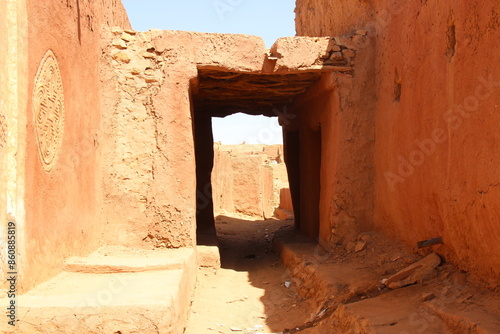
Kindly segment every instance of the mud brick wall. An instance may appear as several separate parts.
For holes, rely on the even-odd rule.
[[[188,173],[194,173],[193,143],[189,99],[189,76],[193,74],[181,67],[179,50],[168,49],[163,52],[155,49],[152,33],[117,29],[110,30],[106,55],[107,65],[104,69],[108,84],[108,106],[105,113],[103,127],[109,140],[102,149],[107,153],[103,171],[105,232],[104,236],[107,243],[139,247],[160,247],[173,248],[192,245],[194,209],[193,194],[188,193],[194,185],[193,177]]]
[[[103,126],[107,140],[102,147],[104,157],[102,182],[104,191],[103,212],[103,242],[134,247],[155,248],[175,248],[195,245],[196,239],[196,180],[192,115],[194,111],[191,99],[191,88],[197,77],[199,68],[222,66],[227,69],[247,71],[260,69],[265,51],[263,42],[260,38],[240,35],[228,35],[152,30],[148,32],[138,32],[116,28],[108,30],[101,71],[105,90]],[[233,53],[235,47],[241,48],[241,52]]]
[[[9,0],[0,4],[0,43],[2,50],[0,57],[1,82],[0,139],[0,182],[2,190],[0,196],[0,212],[2,229],[0,233],[0,252],[3,259],[5,255],[5,222],[10,219],[17,225],[18,292],[21,293],[58,273],[65,258],[72,255],[84,255],[94,250],[99,245],[100,197],[100,130],[101,100],[99,75],[100,43],[102,29],[111,26],[130,27],[127,15],[120,1],[101,1],[97,2]]]
[[[322,216],[326,217],[323,239],[327,243],[336,242],[346,234],[339,231],[347,224],[362,229],[379,229],[406,242],[412,248],[418,241],[441,236],[445,243],[435,249],[448,261],[454,262],[492,287],[498,287],[500,274],[500,201],[500,191],[499,114],[500,68],[492,59],[498,58],[500,26],[498,18],[500,9],[497,1],[429,1],[419,2],[298,0],[296,27],[299,36],[332,36],[360,30],[367,30],[368,41],[356,58],[356,71],[351,88],[323,98],[324,102],[333,97],[340,100],[340,109],[333,111],[337,121],[329,124],[322,122],[323,144],[332,153],[324,152],[323,161],[329,172],[322,175]],[[350,155],[343,154],[344,148],[358,146]],[[352,202],[361,193],[366,200]],[[356,186],[365,174],[363,187]],[[318,109],[329,108],[319,102]],[[331,136],[342,139],[330,141]]]
[[[274,211],[280,204],[280,191],[284,188],[288,188],[288,180],[284,163],[275,163],[282,158],[282,145],[223,145],[215,144],[214,151],[214,167],[212,175],[212,181],[214,208],[214,214],[241,214],[261,218],[270,218],[274,216]]]

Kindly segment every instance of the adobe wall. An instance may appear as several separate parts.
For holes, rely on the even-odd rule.
[[[214,166],[212,174],[212,184],[213,194],[214,214],[215,216],[229,212],[234,212],[233,187],[233,178],[232,157],[230,151],[224,151],[220,149],[216,143],[214,146]]]
[[[24,244],[24,190],[25,151],[24,146],[26,119],[28,75],[26,71],[27,57],[27,20],[26,5],[24,1],[9,0],[0,2],[0,45],[2,52],[0,52],[0,104],[0,238],[0,256],[3,264],[7,264],[8,254],[8,222],[15,223],[17,230],[16,236],[17,270],[24,274],[25,263],[21,256],[25,257]],[[6,281],[7,267],[3,267],[0,271],[0,279],[3,288]]]
[[[99,45],[103,26],[118,25],[129,28],[127,15],[120,1],[106,1],[97,3],[52,1],[18,1],[11,0],[2,2],[1,45],[7,47],[8,53],[2,53],[2,66],[8,66],[7,84],[1,87],[11,87],[7,99],[8,120],[9,152],[17,152],[16,160],[7,154],[8,164],[1,169],[11,173],[7,188],[7,212],[17,224],[20,273],[18,291],[22,292],[52,276],[60,270],[63,259],[71,255],[84,255],[95,249],[98,244],[99,211],[98,200],[100,193],[99,179],[100,171],[100,158],[98,149],[100,141],[100,86],[98,65],[101,52]],[[2,197],[2,217],[6,214]]]
[[[356,72],[349,91],[340,91],[322,99],[326,104],[329,99],[340,99],[340,110],[326,108],[332,112],[332,122],[323,122],[323,145],[332,145],[323,157],[322,173],[321,219],[327,219],[335,233],[338,208],[333,204],[343,197],[342,189],[347,189],[354,198],[366,192],[366,201],[341,200],[341,211],[354,218],[353,225],[360,229],[377,228],[397,237],[413,247],[417,241],[442,236],[445,244],[434,248],[448,260],[477,275],[492,287],[498,287],[500,274],[499,164],[500,158],[498,152],[500,115],[499,110],[500,68],[495,61],[500,53],[498,41],[500,4],[496,0],[476,1],[427,1],[421,2],[297,0],[297,33],[304,36],[338,35],[358,29],[368,29],[369,42],[361,46],[356,59]],[[349,163],[365,173],[373,173],[372,183],[366,178],[366,187],[358,187],[359,176],[346,168]],[[343,149],[354,145],[360,149],[351,157],[342,154]],[[318,100],[315,110],[319,113],[326,107]],[[345,140],[331,142],[325,135],[330,138],[345,136]],[[328,235],[325,227],[322,238],[329,243]],[[373,204],[373,217],[369,209],[370,196]],[[355,120],[363,120],[361,129]]]
[[[293,207],[292,200],[289,188],[281,188],[279,194],[279,208],[283,209],[289,212],[293,212]]]
[[[212,177],[213,198],[215,215],[228,214],[241,214],[258,218],[272,218],[275,214],[275,209],[280,206],[280,191],[284,188],[288,188],[288,180],[285,163],[276,163],[282,160],[282,145],[220,145],[216,143],[214,147],[214,166]]]
[[[103,220],[104,229],[103,240],[106,244],[145,248],[166,247],[171,248],[194,246],[196,242],[196,176],[194,134],[200,135],[200,142],[214,143],[205,129],[211,130],[210,124],[195,122],[191,91],[196,82],[199,68],[223,68],[227,70],[260,71],[265,52],[265,45],[261,38],[242,35],[207,34],[190,32],[151,30],[147,32],[124,31],[120,29],[110,29],[106,39],[105,64],[102,69],[106,98],[103,119],[103,128],[108,139],[102,146],[104,159],[102,180],[104,189]],[[210,213],[213,221],[213,210],[205,210]]]
[[[263,167],[266,158],[262,155],[241,155],[232,158],[233,180],[233,191],[234,211],[251,216],[262,217],[265,209],[264,200],[264,191],[265,193],[264,181],[267,176]]]
[[[355,73],[336,74],[332,73],[324,73],[321,79],[295,100],[288,110],[288,116],[284,125],[285,159],[288,169],[296,222],[302,233],[326,246],[338,243],[345,243],[361,229],[371,226],[373,211],[373,150],[374,132],[373,128],[375,96],[372,91],[374,86],[373,77],[369,64],[373,61],[373,53],[368,50],[358,51],[359,46],[365,44],[369,37],[360,32],[332,38],[329,54],[340,62],[355,64]]]

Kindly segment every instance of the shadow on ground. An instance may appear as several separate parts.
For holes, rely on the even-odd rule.
[[[262,295],[253,302],[249,303],[244,322],[250,326],[245,329],[251,329],[254,323],[264,320],[266,324],[274,334],[304,324],[311,315],[311,309],[307,302],[299,296],[293,284],[289,285],[291,278],[280,261],[279,256],[273,248],[273,237],[275,232],[280,229],[293,229],[293,220],[248,220],[224,216],[217,216],[216,221],[217,234],[220,248],[222,269],[248,273],[248,282],[252,286],[261,290]],[[250,301],[252,296],[247,296]],[[241,296],[242,300],[246,296]]]

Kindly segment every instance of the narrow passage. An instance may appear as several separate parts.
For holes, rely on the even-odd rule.
[[[284,267],[280,262],[278,254],[272,250],[273,233],[281,227],[294,224],[292,220],[255,220],[220,216],[215,219],[220,245],[222,268],[217,270],[202,267],[198,272],[198,280],[190,316],[185,334],[236,333],[256,334],[261,333],[278,333],[307,321],[311,311],[307,302],[298,295],[293,284],[288,285],[291,280]]]

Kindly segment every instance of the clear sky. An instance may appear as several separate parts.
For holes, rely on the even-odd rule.
[[[133,29],[140,31],[145,31],[153,28],[168,30],[178,30],[225,33],[240,33],[259,36],[263,38],[269,48],[278,37],[295,36],[294,19],[295,0],[193,0],[189,1],[175,0],[121,0],[127,10]],[[213,119],[214,141],[220,141],[224,144],[238,144],[244,141],[248,144],[257,143],[273,144],[282,142],[281,130],[277,124],[277,118],[270,119],[263,116],[249,116],[238,114],[221,119],[217,117]]]

